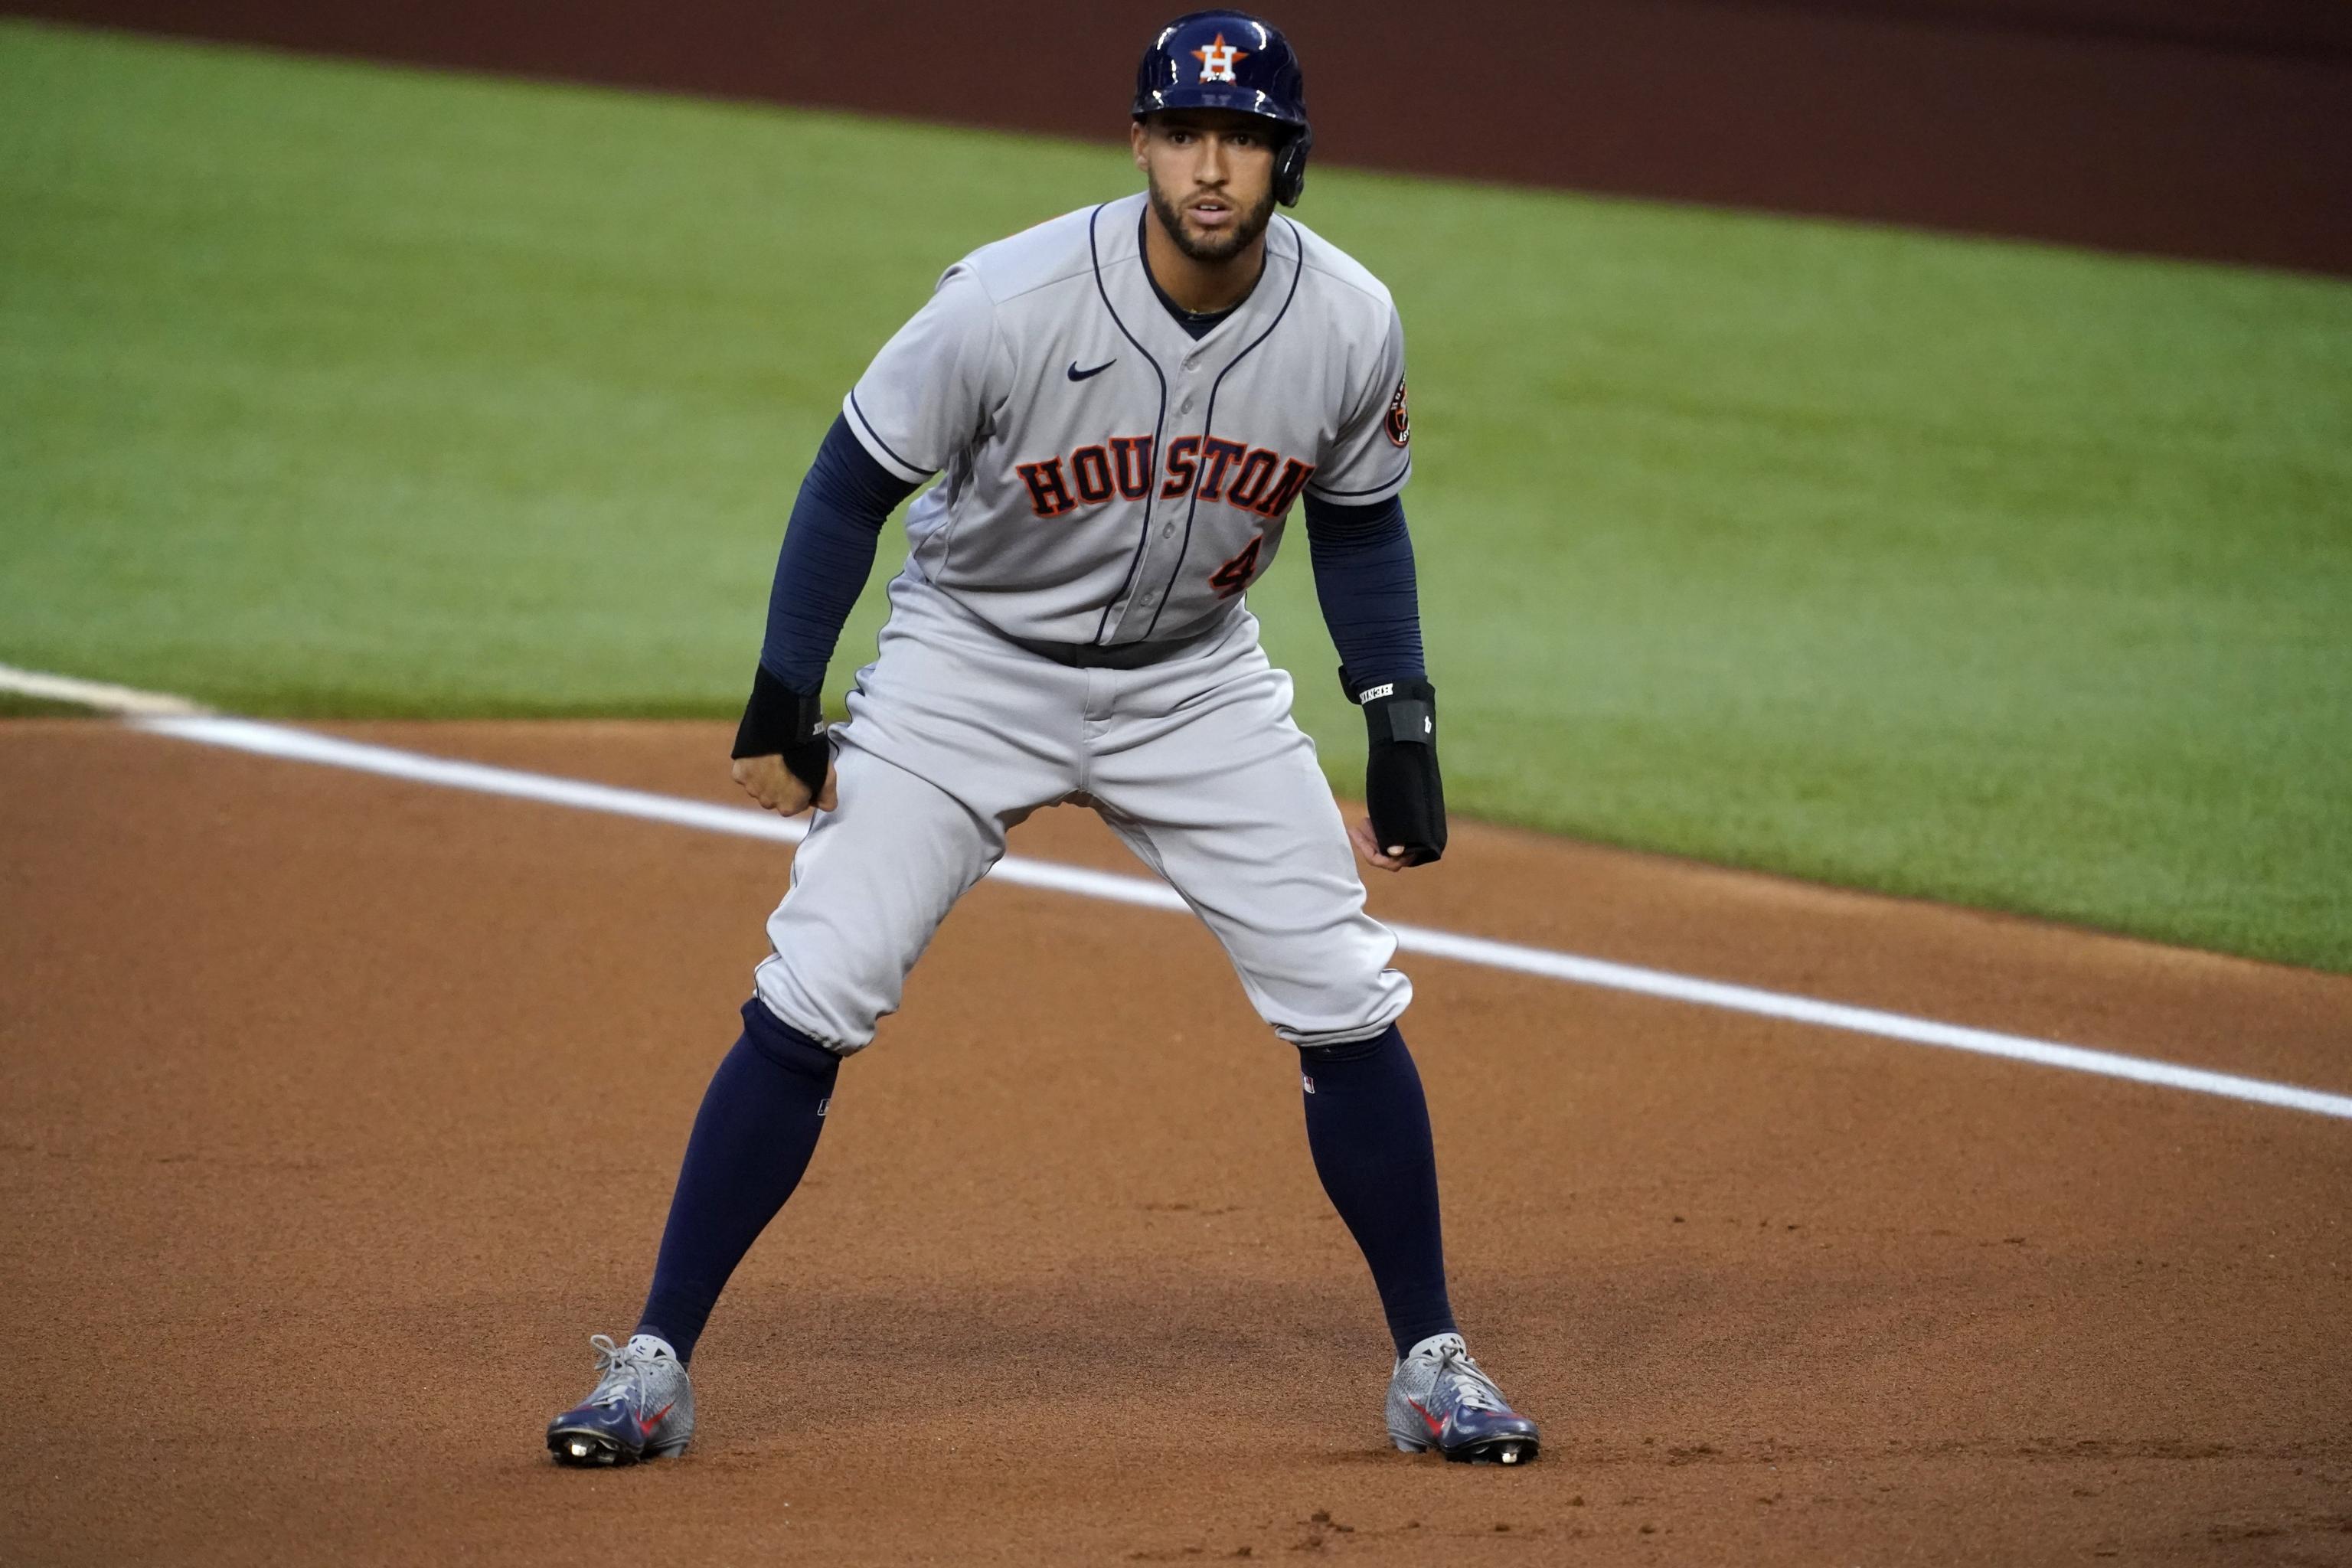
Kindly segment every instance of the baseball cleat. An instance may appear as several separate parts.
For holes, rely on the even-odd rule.
[[[588,1399],[555,1418],[547,1429],[547,1445],[560,1465],[603,1466],[632,1464],[642,1458],[676,1457],[687,1447],[694,1426],[693,1394],[687,1369],[666,1341],[639,1333],[620,1347],[600,1333],[590,1340],[597,1357],[600,1381]]]
[[[1535,1423],[1512,1410],[1496,1384],[1471,1358],[1460,1335],[1448,1333],[1422,1341],[1396,1365],[1387,1395],[1386,1418],[1390,1435],[1398,1450],[1417,1453],[1434,1448],[1448,1460],[1519,1465],[1536,1459],[1540,1441]]]

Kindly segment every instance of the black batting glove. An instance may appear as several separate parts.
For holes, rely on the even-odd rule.
[[[1400,680],[1357,688],[1343,668],[1340,678],[1350,700],[1363,708],[1368,728],[1366,800],[1375,839],[1383,852],[1401,846],[1406,865],[1420,865],[1441,859],[1448,837],[1436,746],[1434,689],[1426,679]]]
[[[761,665],[756,670],[753,687],[730,758],[781,755],[788,771],[809,788],[812,799],[823,791],[831,758],[826,722],[821,698],[793,691]]]

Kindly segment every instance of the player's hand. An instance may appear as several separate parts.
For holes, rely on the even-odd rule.
[[[813,803],[807,784],[787,768],[781,754],[734,758],[730,770],[735,782],[762,807],[789,817],[808,809]],[[818,810],[831,811],[837,808],[837,767],[828,763],[822,790],[817,793],[814,804]]]
[[[1390,872],[1401,871],[1414,863],[1406,857],[1404,846],[1381,847],[1378,842],[1369,816],[1357,820],[1349,831],[1350,839],[1359,856],[1368,866]]]

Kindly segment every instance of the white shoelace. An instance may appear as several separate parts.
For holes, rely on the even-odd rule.
[[[597,1357],[601,1385],[588,1403],[594,1405],[609,1405],[625,1399],[633,1391],[642,1393],[642,1375],[648,1358],[625,1345],[618,1345],[608,1336],[600,1333],[592,1336],[590,1342]],[[623,1376],[630,1381],[619,1381]]]
[[[1437,1359],[1436,1387],[1444,1387],[1449,1378],[1455,1380],[1454,1397],[1456,1404],[1472,1409],[1494,1412],[1507,1412],[1510,1408],[1493,1382],[1466,1352],[1448,1346],[1440,1351]]]

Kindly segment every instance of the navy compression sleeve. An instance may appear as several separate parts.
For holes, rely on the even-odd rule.
[[[1425,678],[1412,542],[1400,500],[1360,507],[1339,505],[1309,497],[1303,503],[1318,597],[1328,631],[1352,686]]]
[[[843,418],[837,416],[802,485],[780,550],[760,663],[784,686],[804,696],[817,693],[843,626],[870,574],[880,532],[891,511],[917,488],[884,468],[867,453]]]

